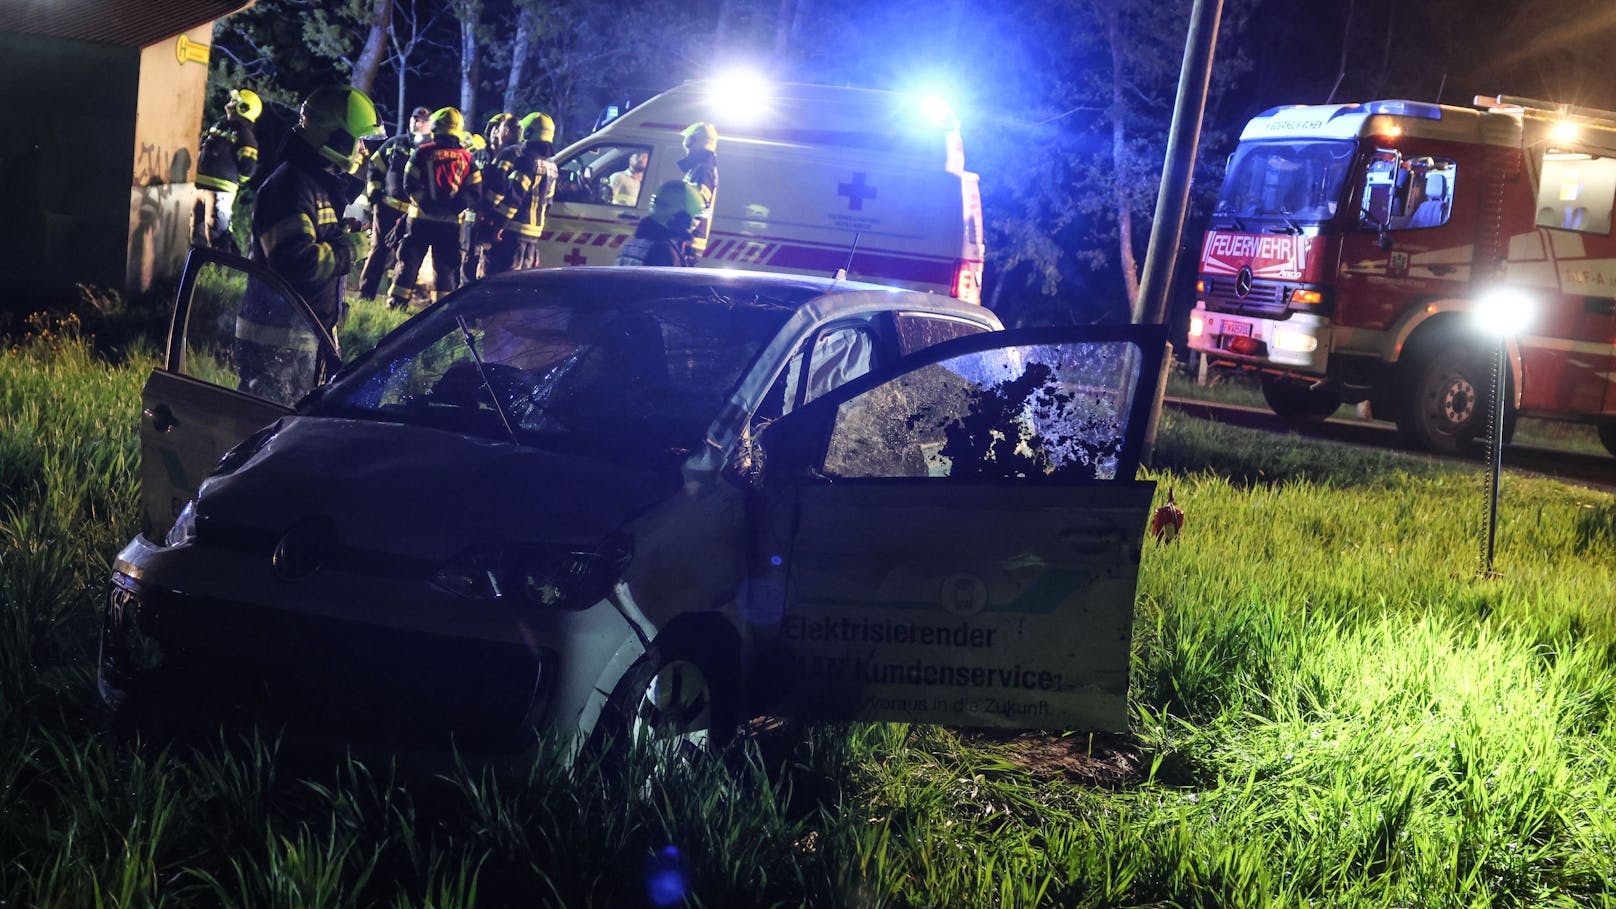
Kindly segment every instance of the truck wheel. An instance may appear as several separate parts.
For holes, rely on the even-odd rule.
[[[1458,345],[1443,346],[1414,363],[1406,398],[1402,400],[1396,422],[1400,432],[1410,445],[1437,453],[1453,453],[1467,447],[1486,430],[1492,379],[1485,355]]]
[[[1297,424],[1312,424],[1324,421],[1338,409],[1342,401],[1339,389],[1331,384],[1314,389],[1309,382],[1267,376],[1263,376],[1261,382],[1263,397],[1275,414],[1288,423]]]
[[[1616,457],[1616,419],[1610,419],[1599,423],[1597,427],[1599,438],[1608,451]]]

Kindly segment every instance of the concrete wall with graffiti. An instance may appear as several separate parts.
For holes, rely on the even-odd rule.
[[[132,147],[133,179],[129,197],[126,291],[132,295],[142,294],[155,284],[177,276],[190,243],[195,171],[205,98],[211,26],[204,26],[143,49],[140,53],[138,98]]]

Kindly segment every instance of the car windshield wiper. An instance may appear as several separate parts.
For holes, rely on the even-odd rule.
[[[1290,229],[1289,233],[1299,234],[1303,233],[1303,229],[1299,222],[1298,222],[1291,217],[1291,213],[1287,210],[1281,209],[1279,213],[1286,222]]]
[[[460,330],[462,338],[471,355],[479,373],[484,388],[487,392],[491,402],[513,444],[520,445],[510,419],[491,382],[485,365],[477,350],[475,340],[470,332],[463,316],[456,315],[455,320]]]

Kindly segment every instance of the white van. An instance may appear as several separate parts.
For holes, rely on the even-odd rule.
[[[702,266],[831,276],[845,267],[849,278],[940,293],[979,304],[984,249],[978,175],[966,171],[957,120],[944,108],[895,92],[800,84],[775,85],[737,97],[734,83],[688,82],[639,104],[593,134],[562,149],[556,158],[562,177],[540,241],[543,266],[611,265],[645,213],[655,186],[683,175],[677,163],[684,155],[681,131],[701,120],[717,126],[719,181],[713,224]],[[638,189],[612,177],[627,170],[636,153],[648,157]]]

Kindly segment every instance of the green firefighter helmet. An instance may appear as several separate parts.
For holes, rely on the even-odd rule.
[[[706,122],[696,122],[681,132],[684,142],[684,147],[690,151],[701,149],[716,152],[718,137],[716,127]]]
[[[230,99],[238,115],[250,122],[255,122],[262,112],[263,104],[259,96],[249,88],[230,91]]]
[[[302,104],[299,124],[293,133],[327,160],[350,173],[357,172],[366,155],[362,139],[382,134],[382,127],[373,104],[363,92],[346,86],[330,86],[314,90]]]
[[[520,122],[521,130],[521,137],[523,142],[532,142],[536,141],[553,142],[555,135],[555,125],[553,119],[543,112],[532,112],[523,117]]]
[[[445,107],[437,110],[431,116],[431,132],[438,137],[450,136],[461,137],[465,132],[463,115],[458,109],[451,107]]]
[[[671,229],[674,218],[681,213],[688,215],[692,222],[703,214],[702,200],[698,191],[693,185],[681,179],[673,179],[665,182],[658,187],[652,198],[648,214],[649,219]]]

